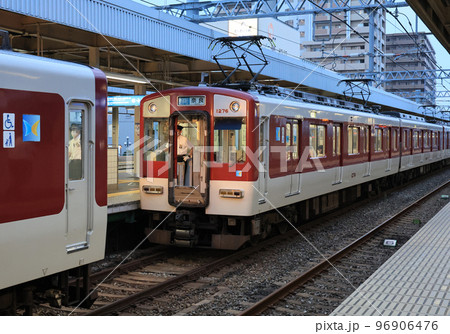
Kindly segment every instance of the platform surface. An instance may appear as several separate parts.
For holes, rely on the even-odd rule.
[[[370,277],[330,315],[334,316],[450,316],[450,202],[414,236]]]
[[[140,208],[139,178],[134,176],[131,170],[127,170],[123,171],[119,171],[119,180],[117,186],[108,186],[108,214],[112,214],[121,212],[130,211],[136,210]]]

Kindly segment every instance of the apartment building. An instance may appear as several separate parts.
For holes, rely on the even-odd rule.
[[[410,33],[409,35],[405,33],[398,33],[394,34],[388,34],[386,38],[386,53],[391,56],[386,57],[386,71],[407,71],[436,70],[436,61],[434,49],[425,33]],[[410,80],[394,81],[385,82],[385,89],[390,92],[395,93],[402,92],[407,93],[406,97],[420,103],[430,105],[435,104],[435,100],[430,93],[436,89],[436,81],[432,79],[427,79],[418,76]]]
[[[370,71],[385,71],[385,60],[381,55],[385,50],[385,41],[386,15],[385,11],[381,9],[374,11],[371,9],[364,10],[335,12],[331,15],[324,12],[312,15],[312,20],[311,24],[312,36],[311,40],[302,40],[300,48],[300,53],[302,58],[318,63],[327,68],[342,73]],[[374,30],[373,39],[373,58],[370,57],[370,37],[371,22]],[[352,1],[352,4],[357,5],[360,1]],[[333,5],[328,2],[328,8]]]

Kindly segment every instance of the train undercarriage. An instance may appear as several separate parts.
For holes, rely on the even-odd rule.
[[[423,166],[400,173],[309,199],[255,216],[250,217],[228,216],[213,216],[205,214],[205,210],[201,208],[179,209],[172,213],[160,213],[154,212],[148,214],[148,226],[145,231],[149,241],[154,243],[187,247],[192,247],[235,250],[247,244],[254,243],[275,233],[283,233],[289,229],[316,218],[324,214],[361,200],[376,196],[422,175],[427,174],[446,165],[446,162],[442,161],[434,164]]]

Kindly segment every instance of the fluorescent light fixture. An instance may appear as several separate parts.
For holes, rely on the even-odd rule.
[[[147,85],[151,85],[154,83],[161,83],[169,85],[176,86],[185,87],[186,85],[185,84],[181,84],[168,81],[153,79],[148,79],[143,77],[139,77],[131,75],[117,73],[109,72],[104,72],[108,80],[111,81],[126,83],[140,84]]]
[[[122,74],[117,73],[105,72],[105,74],[108,80],[114,81],[131,83],[142,84],[149,84],[150,80],[145,79],[145,78]]]

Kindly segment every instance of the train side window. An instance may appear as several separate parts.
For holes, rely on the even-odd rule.
[[[319,125],[311,124],[310,127],[310,153],[311,157],[324,157],[325,155],[325,149],[326,131],[326,127],[323,125]]]
[[[437,136],[436,132],[433,131],[432,134],[432,143],[433,147],[436,147],[437,145]]]
[[[291,151],[292,155],[292,159],[298,159],[298,137],[299,133],[298,129],[299,129],[297,120],[294,120],[292,126],[292,146]]]
[[[214,153],[215,161],[221,163],[225,163],[246,162],[246,157],[245,151],[246,143],[246,126],[244,118],[216,118],[214,126]]]
[[[333,156],[339,156],[341,153],[341,125],[333,125]]]
[[[348,129],[348,154],[358,154],[359,152],[359,130],[361,130],[357,127],[349,126]]]
[[[169,122],[168,118],[161,119],[151,118],[146,118],[144,122],[144,134],[147,138],[144,150],[144,161],[168,161],[169,134]]]

